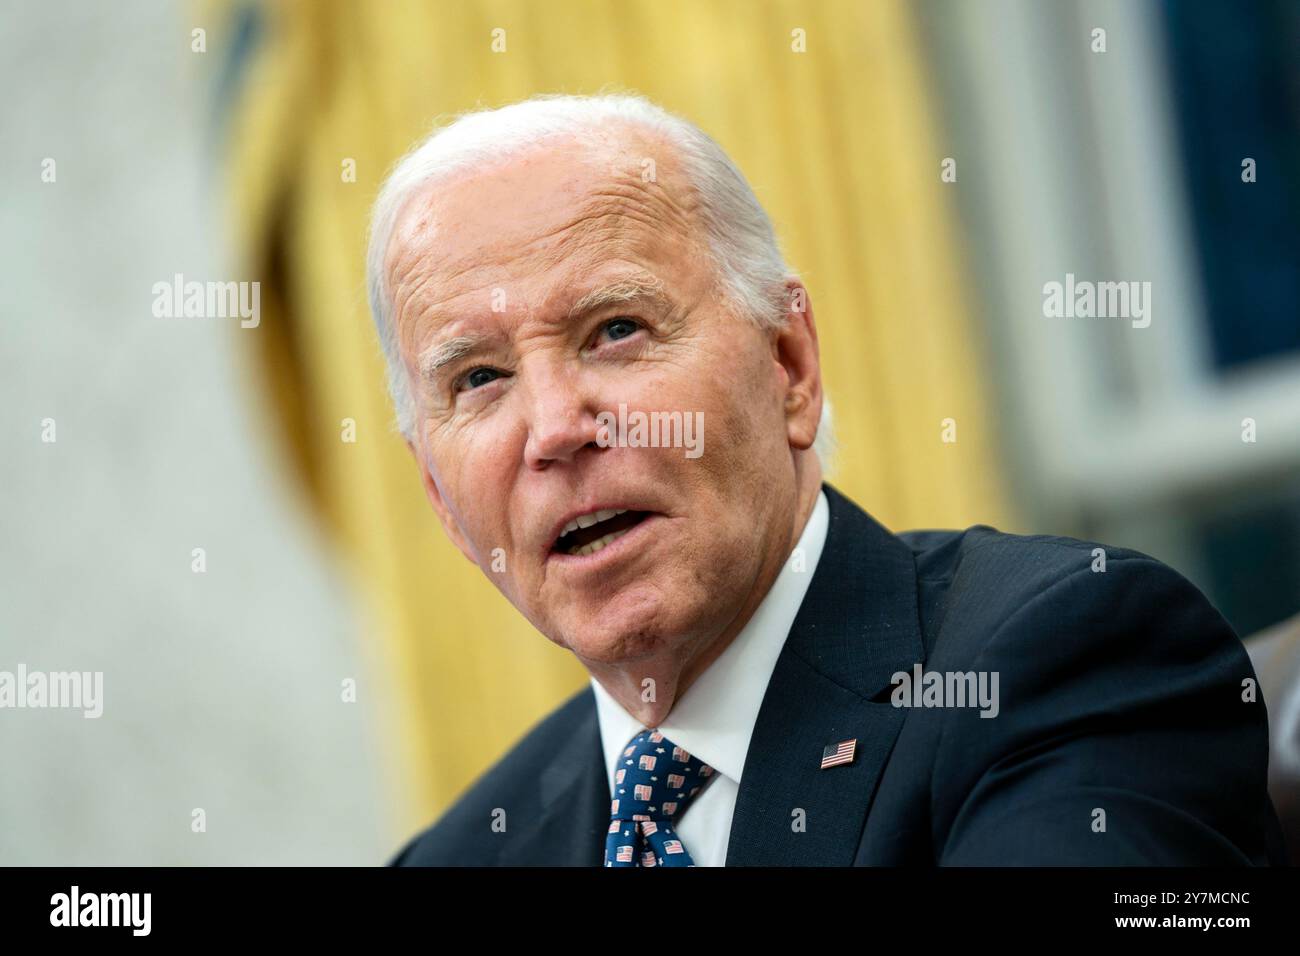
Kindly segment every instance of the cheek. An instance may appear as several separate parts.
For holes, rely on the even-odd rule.
[[[445,500],[455,516],[462,531],[486,561],[493,548],[508,546],[507,523],[510,508],[504,505],[510,476],[514,473],[513,460],[489,427],[459,429],[442,433],[433,441],[431,459],[437,467],[438,484]]]
[[[779,402],[774,402],[774,392],[770,381],[771,367],[761,356],[746,352],[718,366],[705,381],[707,387],[700,389],[700,399],[706,412],[706,427],[713,426],[712,439],[717,442],[719,449],[730,449],[729,454],[737,453],[759,441],[763,441],[774,426],[779,426]]]

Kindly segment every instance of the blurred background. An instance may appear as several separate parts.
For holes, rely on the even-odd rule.
[[[840,448],[831,480],[891,529],[994,524],[1009,532],[1069,534],[1138,549],[1170,563],[1202,588],[1255,652],[1275,730],[1275,771],[1291,766],[1300,714],[1279,695],[1297,677],[1286,653],[1300,598],[1300,7],[1292,0],[1043,2],[1032,0],[548,0],[89,2],[4,0],[0,56],[0,478],[0,669],[103,671],[104,713],[0,709],[0,864],[379,863],[435,816],[533,724],[586,680],[580,666],[534,631],[444,538],[393,423],[363,285],[366,214],[385,171],[442,116],[547,92],[638,91],[695,122],[721,142],[749,178],[813,296]],[[1044,283],[1079,280],[1151,282],[1149,327],[1121,319],[1044,317]],[[157,318],[154,285],[188,280],[260,283],[260,320]]]

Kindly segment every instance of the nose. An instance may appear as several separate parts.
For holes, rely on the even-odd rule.
[[[586,449],[590,451],[600,450],[596,442],[598,427],[594,405],[583,389],[581,379],[569,371],[557,370],[535,377],[529,388],[530,400],[528,435],[524,453],[527,466],[534,470],[542,470],[556,463],[572,462]]]

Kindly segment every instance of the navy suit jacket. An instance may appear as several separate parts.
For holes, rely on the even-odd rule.
[[[1105,571],[1094,571],[1093,544],[1064,537],[1007,535],[988,527],[892,534],[828,484],[829,528],[822,556],[767,687],[749,747],[734,811],[726,865],[1217,865],[1286,863],[1280,828],[1266,789],[1268,734],[1264,701],[1243,701],[1243,682],[1256,676],[1240,639],[1200,592],[1170,567],[1134,551],[1107,547]],[[602,865],[610,797],[593,692],[587,686],[536,726],[431,827],[414,838],[390,862],[396,865]],[[927,672],[999,672],[999,714],[982,719],[977,708],[895,707],[893,675],[921,663]],[[853,763],[820,770],[825,746],[856,738]],[[505,811],[504,833],[492,824]]]

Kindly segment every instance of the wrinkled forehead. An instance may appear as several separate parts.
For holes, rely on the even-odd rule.
[[[684,259],[698,262],[703,240],[697,225],[697,203],[674,150],[664,139],[633,129],[621,135],[606,134],[594,142],[569,138],[537,144],[519,153],[434,179],[415,190],[399,214],[387,252],[386,265],[395,314],[400,326],[432,306],[493,287],[521,290],[525,283],[541,286],[587,272],[613,257],[667,270]]]

